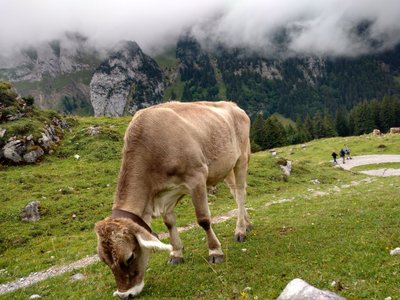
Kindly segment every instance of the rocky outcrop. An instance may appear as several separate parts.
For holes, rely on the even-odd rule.
[[[144,54],[135,42],[121,42],[109,56],[96,70],[92,78],[90,85],[90,96],[95,116],[120,116],[126,114],[130,114],[141,108],[146,107],[161,102],[164,91],[163,77],[160,69],[154,60]]]
[[[28,164],[35,163],[42,158],[42,156],[53,151],[53,150],[59,143],[64,130],[68,128],[68,124],[62,120],[54,117],[52,120],[52,124],[45,124],[41,133],[41,137],[35,139],[32,135],[19,137],[15,136],[10,137],[5,143],[0,143],[0,162],[7,164]]]

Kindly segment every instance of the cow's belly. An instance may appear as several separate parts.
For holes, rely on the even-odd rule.
[[[226,155],[220,159],[214,161],[208,166],[208,170],[207,185],[210,186],[214,185],[223,180],[224,180],[234,167],[238,159],[239,155],[235,153],[226,153]]]
[[[153,218],[161,216],[173,211],[174,208],[178,200],[184,195],[189,194],[188,188],[183,184],[179,185],[173,186],[159,193],[154,197],[153,204],[153,212],[152,214]]]

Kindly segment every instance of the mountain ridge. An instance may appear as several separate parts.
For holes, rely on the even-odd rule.
[[[69,42],[53,41],[41,47],[46,50],[29,49],[21,54],[24,58],[19,66],[5,67],[0,65],[0,80],[11,81],[21,95],[32,94],[35,98],[35,103],[42,108],[49,108],[68,113],[88,115],[111,115],[115,116],[133,113],[137,109],[168,100],[192,101],[197,100],[223,100],[228,99],[236,102],[252,115],[262,112],[266,117],[276,112],[293,119],[327,110],[332,116],[339,107],[348,111],[355,105],[363,100],[380,99],[387,94],[400,94],[400,46],[382,53],[355,58],[310,56],[283,58],[268,58],[240,49],[231,49],[221,46],[211,49],[203,48],[199,42],[190,36],[182,36],[174,49],[152,57],[143,53],[139,46],[134,42],[125,42],[125,46],[131,43],[132,49],[125,49],[127,55],[116,58],[115,54],[123,48],[124,42],[115,46],[105,54],[87,44],[85,38],[79,35],[73,35],[65,39]],[[96,110],[96,93],[93,89],[96,85],[90,83],[97,80],[100,73],[104,76],[115,76],[107,72],[107,61],[117,63],[126,74],[131,74],[120,79],[120,84],[127,86],[118,92],[112,78],[108,78],[109,85],[102,93],[102,103],[108,102],[108,112]],[[68,51],[62,45],[68,45]],[[137,61],[132,64],[135,56]]]

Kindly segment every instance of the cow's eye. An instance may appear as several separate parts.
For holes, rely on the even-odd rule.
[[[129,265],[133,262],[134,258],[134,254],[132,253],[128,259],[126,261],[126,265]]]

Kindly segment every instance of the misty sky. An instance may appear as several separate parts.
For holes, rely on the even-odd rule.
[[[400,42],[400,0],[203,0],[199,1],[181,0],[0,0],[0,51],[4,54],[19,47],[55,39],[67,32],[79,32],[88,37],[91,44],[109,47],[121,40],[135,40],[147,53],[175,43],[177,38],[184,32],[190,32],[205,45],[211,47],[217,43],[269,53],[279,50],[279,45],[284,45],[288,53],[297,54],[338,55],[355,55],[372,51],[388,49]]]

